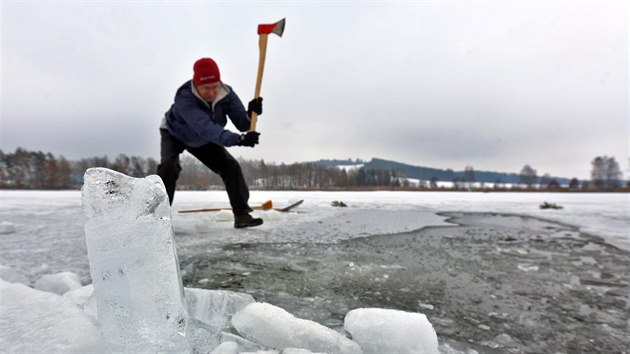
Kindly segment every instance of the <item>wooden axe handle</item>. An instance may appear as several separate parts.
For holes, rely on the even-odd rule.
[[[188,213],[207,212],[215,212],[224,210],[228,210],[230,209],[220,208],[206,208],[202,209],[186,210],[181,210],[177,212],[180,213]]]
[[[257,78],[255,90],[254,98],[260,97],[260,93],[261,89],[263,74],[265,62],[267,45],[268,34],[259,34],[259,62]],[[256,131],[257,113],[252,112],[251,117],[250,131]]]
[[[183,210],[178,211],[178,213],[187,213],[208,212],[216,212],[226,210],[233,210],[230,208],[203,208],[205,209]],[[273,201],[269,200],[258,206],[252,206],[251,208],[255,210],[268,210],[273,208]]]

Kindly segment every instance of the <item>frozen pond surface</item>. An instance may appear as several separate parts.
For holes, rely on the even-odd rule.
[[[186,269],[184,279],[185,285],[246,292],[258,300],[279,305],[302,318],[311,319],[333,328],[342,326],[344,315],[351,309],[363,307],[383,307],[425,313],[436,330],[441,342],[463,351],[471,349],[491,353],[593,352],[622,352],[630,346],[627,333],[630,259],[628,253],[603,243],[601,239],[580,233],[573,227],[515,215],[451,213],[447,215],[462,226],[432,228],[400,234],[354,239],[333,244],[261,244],[234,244],[209,250],[207,254],[189,257],[182,262]]]
[[[282,207],[292,201],[304,199],[304,204],[297,209],[301,217],[277,213],[264,213],[267,227],[245,234],[239,230],[232,230],[230,223],[217,224],[206,221],[223,220],[221,214],[174,214],[175,232],[207,233],[209,238],[218,238],[217,242],[226,242],[247,240],[255,242],[319,242],[326,243],[363,236],[404,232],[418,229],[425,226],[444,225],[443,218],[436,216],[437,212],[457,211],[476,212],[500,212],[534,216],[578,226],[582,232],[589,233],[603,237],[610,243],[630,251],[630,194],[552,193],[477,193],[455,192],[262,192],[254,191],[250,200],[252,205],[272,199],[277,206]],[[175,199],[174,210],[201,208],[210,206],[228,206],[226,192],[212,192],[178,192]],[[545,201],[563,206],[563,210],[540,210],[539,205]],[[331,202],[337,200],[345,202],[349,208],[331,208]]]
[[[253,205],[271,199],[278,208],[300,199],[306,200],[294,213],[258,212],[266,220],[262,228],[234,230],[230,213],[173,214],[175,235],[186,286],[244,291],[256,298],[282,307],[300,317],[315,320],[333,328],[340,325],[343,314],[356,307],[369,306],[400,309],[425,313],[436,328],[441,342],[464,351],[472,349],[482,352],[622,352],[628,349],[628,310],[630,202],[628,194],[500,193],[359,192],[253,192],[251,199]],[[0,191],[0,264],[17,268],[33,283],[45,274],[69,271],[79,274],[84,285],[90,282],[83,227],[84,220],[79,191],[53,192]],[[228,206],[224,191],[211,192],[177,192],[173,210]],[[563,210],[539,210],[542,201],[563,205]],[[346,202],[348,208],[333,208],[330,203],[335,200]]]

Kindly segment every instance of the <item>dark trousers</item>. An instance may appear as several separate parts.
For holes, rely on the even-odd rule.
[[[179,161],[179,156],[185,149],[189,152],[211,170],[219,175],[223,181],[228,194],[231,206],[235,215],[242,215],[247,214],[253,210],[248,206],[249,190],[244,178],[241,168],[237,160],[230,155],[226,149],[222,146],[211,143],[195,148],[187,146],[183,143],[172,136],[168,130],[164,129],[160,129],[161,139],[161,161],[158,167],[157,173],[162,179],[166,189],[171,205],[173,203],[176,184],[181,168]]]

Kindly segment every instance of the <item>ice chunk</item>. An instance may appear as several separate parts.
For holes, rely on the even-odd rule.
[[[494,338],[494,342],[504,347],[514,347],[518,345],[516,341],[509,335],[504,333],[498,335]]]
[[[98,324],[98,320],[96,300],[93,291],[94,289],[92,283],[81,288],[69,291],[63,294],[63,298],[64,298],[74,304],[79,308],[83,310],[84,312],[93,323]]]
[[[100,328],[100,324],[98,324],[98,310],[96,294],[95,292],[92,292],[83,308],[83,311],[96,323]]]
[[[6,221],[2,221],[0,224],[0,234],[7,234],[14,233],[16,230],[15,224]]]
[[[249,304],[255,302],[254,298],[250,295],[246,294],[219,290],[210,290],[194,288],[185,288],[185,295],[189,317],[194,318],[205,323],[215,330],[223,330],[231,327],[230,320],[233,315]]]
[[[438,340],[435,330],[424,314],[407,312],[395,310],[374,308],[363,308],[352,310],[347,313],[344,322],[344,328],[361,347],[365,354],[372,353],[376,354],[387,353],[438,353]]]
[[[213,350],[222,343],[227,342],[233,342],[238,344],[240,350],[246,350],[255,351],[261,349],[261,346],[248,340],[231,333],[219,331],[215,330],[206,324],[191,317],[188,324],[188,339],[190,344],[194,349],[194,353],[207,353]]]
[[[582,249],[583,251],[590,252],[599,252],[603,250],[602,246],[599,245],[591,242],[590,242],[586,244],[588,245],[583,246]]]
[[[44,275],[35,283],[34,288],[40,290],[62,295],[67,292],[73,290],[78,289],[82,287],[79,276],[77,274],[70,272],[60,272],[62,273]]]
[[[210,354],[238,354],[239,352],[239,348],[237,343],[228,341],[229,342],[226,342],[222,343],[213,350]]]
[[[232,322],[235,329],[243,336],[266,347],[281,349],[293,347],[306,349],[313,351],[332,353],[361,353],[361,349],[356,343],[333,330],[312,321],[297,318],[283,309],[267,303],[251,303],[233,317]]]
[[[28,279],[21,273],[17,270],[11,267],[0,265],[0,279],[4,280],[8,282],[17,283],[21,283],[25,284],[28,283]]]
[[[72,290],[67,292],[63,294],[63,297],[73,303],[78,307],[82,309],[87,305],[89,298],[92,294],[94,289],[92,284],[90,284],[74,290]]]
[[[14,353],[40,353],[44,352],[53,353],[102,353],[107,351],[106,345],[98,330],[81,310],[57,294],[36,290],[21,284],[7,282],[0,280],[0,291],[2,298],[0,305],[0,351]]]
[[[467,348],[464,344],[452,341],[448,341],[450,342],[443,343],[439,345],[439,352],[442,354],[479,354],[479,352],[471,348]]]
[[[423,301],[418,300],[417,303],[418,303],[418,307],[423,308],[421,309],[432,310],[430,311],[434,310],[434,306],[432,304],[428,304],[421,302]]]
[[[227,332],[232,328],[230,320],[234,314],[255,300],[251,295],[221,290],[212,290],[189,288],[185,288],[184,293],[186,296],[186,303],[188,307],[188,340],[195,350],[195,352],[206,353],[213,350],[222,343],[227,341],[237,343],[240,350],[259,350],[261,347],[255,343]]]
[[[170,208],[164,185],[159,177],[155,175],[136,179],[105,168],[91,168],[85,173],[82,194],[83,209],[87,217],[85,232],[91,275],[96,295],[100,327],[111,350],[131,352],[189,352],[190,348],[186,336],[186,330],[188,318],[183,295],[183,289],[173,237]]]
[[[525,264],[518,264],[517,268],[523,271],[527,272],[531,272],[529,271],[537,272],[539,269],[539,267],[540,266],[527,263],[523,263]]]

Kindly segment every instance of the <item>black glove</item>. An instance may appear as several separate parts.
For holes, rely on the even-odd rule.
[[[262,102],[263,98],[261,96],[250,101],[248,104],[247,114],[251,117],[252,112],[254,112],[258,115],[262,115]]]
[[[260,133],[253,131],[251,131],[241,135],[239,145],[244,146],[254,147],[255,145],[259,143],[259,137]]]

